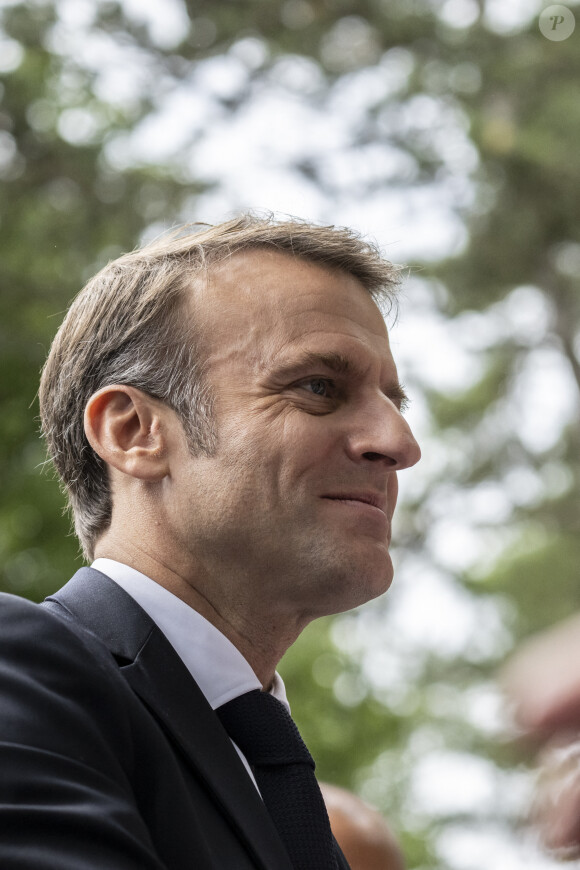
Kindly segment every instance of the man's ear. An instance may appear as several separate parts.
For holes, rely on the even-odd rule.
[[[87,404],[84,415],[84,426],[87,439],[97,454],[109,465],[130,476],[149,481],[160,480],[169,473],[167,433],[163,418],[164,404],[134,387],[123,385],[112,385],[103,388],[92,395]]]

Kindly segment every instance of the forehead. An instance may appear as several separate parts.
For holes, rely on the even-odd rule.
[[[386,325],[376,304],[358,279],[346,272],[279,252],[259,249],[237,253],[210,270],[205,284],[196,295],[196,318],[207,341],[208,361],[229,359],[238,364],[243,360],[262,366],[274,358],[291,353],[294,348],[306,348],[314,350],[334,349],[337,342],[346,350],[366,349],[376,355],[390,355]]]

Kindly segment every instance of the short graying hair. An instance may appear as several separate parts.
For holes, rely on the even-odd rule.
[[[351,274],[359,280],[379,306],[392,305],[399,282],[400,269],[383,258],[377,247],[349,229],[331,226],[319,226],[297,219],[283,220],[246,214],[220,225],[189,225],[109,263],[76,295],[53,342],[42,373],[39,392],[41,432],[46,441],[48,454],[58,473],[85,559],[92,562],[96,542],[110,525],[112,515],[112,497],[106,464],[91,447],[84,432],[84,411],[91,396],[102,387],[115,384],[130,385],[168,404],[182,421],[190,453],[212,455],[218,444],[213,415],[213,396],[204,361],[201,339],[188,304],[195,279],[219,262],[240,251],[260,248],[278,251]]]

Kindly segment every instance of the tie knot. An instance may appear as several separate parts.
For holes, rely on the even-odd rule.
[[[220,707],[216,712],[229,736],[238,746],[252,765],[308,764],[314,770],[314,762],[300,735],[297,727],[285,706],[268,692],[254,690],[236,698]]]

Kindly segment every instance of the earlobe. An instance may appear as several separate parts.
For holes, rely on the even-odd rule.
[[[161,480],[168,472],[166,458],[167,452],[159,402],[136,388],[125,385],[112,385],[103,388],[92,395],[87,404],[84,415],[84,426],[87,439],[94,450],[107,464],[128,475],[145,480]]]

